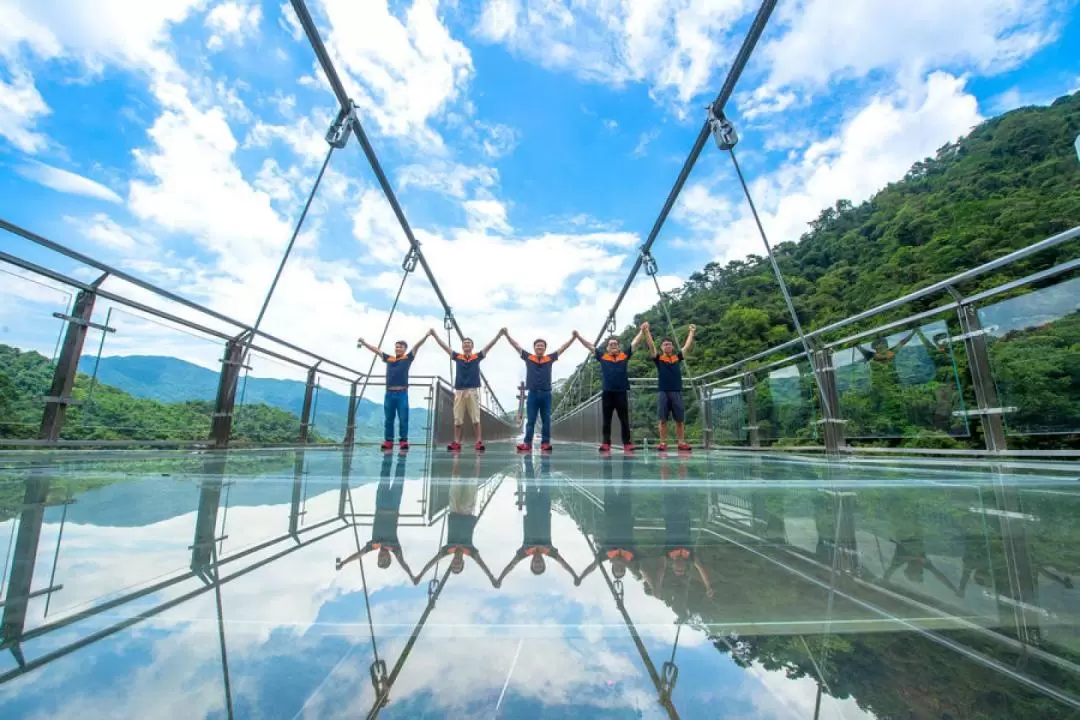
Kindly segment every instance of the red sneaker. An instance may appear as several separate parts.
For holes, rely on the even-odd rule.
[[[531,444],[522,443],[517,445],[516,448],[519,452],[530,452],[532,448]]]
[[[611,448],[610,444],[601,444],[599,447],[599,451],[602,452],[609,452]]]
[[[623,447],[624,452],[631,452],[635,450],[635,446],[632,444],[625,444]]]
[[[661,452],[667,451],[668,447],[666,443],[661,443],[657,445],[657,450]]]
[[[461,451],[461,445],[456,442],[451,442],[447,447],[448,450],[452,452]]]
[[[680,443],[678,446],[678,450],[681,451],[690,451],[692,450],[692,446],[690,444],[684,443]]]
[[[381,448],[384,450],[392,449],[393,447],[393,442],[389,440],[381,442]]]
[[[483,452],[486,448],[483,442],[479,441],[475,443],[475,450],[479,452]]]
[[[409,448],[409,444],[407,440],[401,440],[399,443],[399,449],[402,450],[408,450]]]
[[[541,445],[541,451],[548,452],[552,451],[552,445],[549,443],[544,443],[542,444]]]

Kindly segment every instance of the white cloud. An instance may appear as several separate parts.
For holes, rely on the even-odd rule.
[[[13,0],[0,0],[0,17],[4,18],[4,27],[0,31],[0,53],[9,54],[22,42],[41,58],[52,59],[62,55],[75,57],[91,70],[97,72],[110,62],[126,67],[151,68],[165,70],[175,68],[175,63],[164,47],[168,41],[168,30],[172,24],[181,22],[206,5],[206,0],[157,0],[151,3],[140,0],[100,0],[90,3],[65,0],[40,0],[30,3]]]
[[[59,192],[84,196],[119,204],[123,200],[115,192],[101,184],[77,174],[35,161],[31,161],[18,167],[17,172],[22,176],[27,179]]]
[[[485,154],[493,160],[510,154],[516,147],[520,140],[520,133],[515,129],[507,125],[497,123],[489,124],[481,121],[474,124],[481,134],[481,146]]]
[[[441,148],[442,140],[426,123],[462,95],[473,73],[472,58],[466,46],[454,38],[438,18],[436,0],[414,0],[405,12],[403,21],[391,13],[386,0],[357,3],[350,0],[322,0],[321,4],[331,27],[326,39],[329,51],[338,60],[337,66],[364,116],[372,116],[382,132],[393,136],[410,136],[419,146],[431,149]]]
[[[92,241],[103,249],[120,253],[129,258],[134,254],[156,249],[157,245],[156,241],[146,234],[124,228],[107,215],[103,213],[97,213],[88,218],[64,218],[70,223],[76,227],[82,236]]]
[[[207,47],[213,50],[222,48],[227,41],[242,46],[247,39],[257,34],[262,15],[262,8],[257,4],[246,4],[230,0],[214,6],[206,16],[205,23],[211,35],[207,42]]]
[[[602,122],[604,128],[607,132],[612,133],[616,132],[618,129],[618,122],[613,119],[604,119]]]
[[[733,25],[752,5],[745,0],[715,0],[705,3],[688,0],[583,0],[573,3],[573,11],[551,0],[487,0],[475,31],[484,40],[501,43],[544,67],[572,72],[582,79],[620,85],[630,81],[647,83],[659,98],[674,101],[682,111],[688,102],[711,85],[732,47]]]
[[[507,219],[507,209],[503,203],[494,199],[478,199],[465,201],[463,205],[467,215],[470,228],[481,231],[490,230],[499,233],[509,233],[511,229]]]
[[[632,153],[635,157],[644,157],[647,153],[648,145],[659,136],[659,129],[654,129],[649,131],[643,132],[639,136],[638,141]]]
[[[35,86],[34,81],[29,72],[12,65],[9,69],[11,76],[11,84],[0,80],[0,135],[24,153],[35,153],[47,147],[48,141],[43,133],[35,132],[34,128],[38,119],[49,114],[50,110]]]
[[[331,111],[315,109],[306,116],[300,117],[290,124],[271,124],[258,119],[246,136],[243,144],[245,148],[269,148],[275,140],[283,143],[301,158],[308,165],[320,164],[329,150],[325,137],[335,114]]]
[[[813,143],[793,161],[758,179],[747,178],[771,243],[797,240],[823,209],[844,198],[858,203],[901,176],[918,160],[933,155],[938,147],[963,135],[982,120],[976,99],[965,91],[964,80],[945,73],[932,73],[916,91],[902,91],[875,97],[847,120],[835,136]],[[730,199],[713,194],[712,189],[718,181],[730,185],[732,170],[710,181],[693,183],[683,193],[675,217],[703,238],[711,239],[716,257],[727,260],[762,252],[761,240],[740,194]]]
[[[436,160],[423,164],[414,164],[403,167],[398,174],[398,190],[403,191],[410,187],[416,187],[436,191],[453,198],[462,199],[479,189],[488,189],[497,184],[499,178],[497,170],[483,165],[471,166],[456,164],[441,160]]]
[[[1055,17],[1061,5],[1053,0],[965,0],[944,4],[930,0],[913,0],[901,4],[890,0],[867,0],[847,6],[839,13],[832,0],[808,0],[785,8],[776,19],[786,32],[763,45],[760,56],[769,65],[768,95],[788,86],[819,89],[835,78],[861,78],[878,69],[889,70],[904,78],[918,77],[935,68],[970,68],[982,73],[994,73],[1013,68],[1056,37]]]

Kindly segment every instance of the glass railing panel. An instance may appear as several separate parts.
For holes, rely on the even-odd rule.
[[[712,416],[713,442],[717,445],[734,445],[749,443],[747,404],[741,382],[736,381],[722,384],[707,390]]]
[[[760,373],[756,377],[754,394],[759,432],[762,443],[788,444],[793,443],[813,444],[817,442],[820,432],[816,422],[819,418],[813,375],[809,361],[801,361],[791,365]]]
[[[845,435],[850,439],[941,436],[964,437],[970,434],[964,408],[957,362],[948,326],[943,319],[930,323],[871,338],[846,348],[834,350],[832,357],[840,403],[840,415],[845,421]]]
[[[63,439],[98,441],[203,441],[209,436],[224,342],[165,321],[151,318],[138,312],[101,304],[95,307],[93,322],[111,328],[112,332],[92,328],[88,331],[79,362],[74,394],[80,404],[69,409],[61,434]]]
[[[1076,352],[1080,342],[1080,276],[1060,283],[978,309],[979,319],[986,334],[993,376],[997,386],[1000,404],[1005,411],[1007,433],[1014,435],[1080,433],[1080,355]]]
[[[56,286],[47,281],[0,268],[0,438],[29,439],[36,438],[40,429],[44,404],[42,398],[49,394],[54,370],[54,364],[67,323],[55,317],[53,313],[70,314],[74,295],[69,289]]]
[[[257,351],[252,351],[239,379],[236,395],[232,436],[239,441],[261,444],[280,445],[294,444],[300,439],[301,417],[307,378],[307,369]],[[309,441],[318,442],[323,437],[316,431],[309,434]]]

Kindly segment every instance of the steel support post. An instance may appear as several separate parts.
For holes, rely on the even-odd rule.
[[[713,428],[712,405],[705,390],[701,388],[697,388],[697,392],[700,406],[700,413],[702,429],[702,441],[705,448],[711,447],[713,440]]]
[[[228,341],[226,345],[219,380],[212,421],[210,438],[217,449],[227,448],[231,437],[235,399],[239,376],[243,366],[244,344],[244,334]]]
[[[350,444],[343,449],[342,456],[342,463],[341,482],[339,495],[338,512],[338,517],[344,518],[346,511],[346,504],[350,487],[351,468],[353,459],[353,446]]]
[[[820,422],[823,427],[824,444],[828,453],[838,453],[845,445],[843,422],[839,415],[839,398],[835,380],[836,373],[832,361],[832,352],[827,349],[817,349],[812,352],[811,357],[812,368],[818,380],[817,384],[819,391],[824,397],[819,398],[822,416]]]
[[[50,477],[35,470],[27,480],[23,498],[23,505],[19,520],[2,618],[0,628],[0,647],[11,649],[20,665],[24,663],[19,646],[24,629],[44,515],[51,484]]]
[[[358,405],[357,385],[361,381],[357,380],[350,385],[350,392],[347,417],[347,423],[343,443],[346,448],[352,448],[355,442],[356,416]]]
[[[190,570],[207,583],[212,583],[216,574],[214,559],[215,555],[213,546],[221,538],[217,538],[217,523],[225,475],[226,459],[223,455],[214,453],[204,463],[205,476],[200,484],[198,504],[194,534],[191,550]]]
[[[301,515],[304,514],[301,508],[305,455],[304,449],[299,449],[295,452],[294,459],[294,475],[291,498],[289,521],[289,534],[295,537],[298,533]]]
[[[748,372],[742,376],[741,381],[744,403],[749,445],[752,447],[760,447],[760,436],[756,410],[756,382],[755,377],[752,372]]]
[[[96,293],[92,290],[82,290],[77,294],[54,371],[52,383],[45,403],[39,435],[39,439],[55,443],[59,438],[66,415],[67,408],[73,401],[71,396],[85,339],[96,299]],[[104,276],[94,284],[95,290],[97,284],[104,280]]]
[[[970,373],[986,448],[993,452],[1001,452],[1007,449],[1003,414],[992,372],[986,339],[976,307],[962,303],[958,311],[958,315],[967,355]]]
[[[311,420],[311,412],[318,365],[310,367],[308,372],[302,409],[299,442],[302,445],[308,442]]]

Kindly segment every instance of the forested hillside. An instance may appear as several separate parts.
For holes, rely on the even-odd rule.
[[[82,404],[69,407],[62,435],[63,439],[86,440],[205,440],[209,433],[214,403],[206,401],[167,403],[133,397],[127,393],[105,384],[97,384],[89,397],[90,377],[79,372],[72,395]],[[24,352],[6,345],[0,345],[0,437],[17,438],[32,438],[38,435],[43,405],[39,398],[48,393],[53,373],[52,361],[36,352]],[[238,414],[233,431],[234,441],[267,444],[294,444],[299,434],[299,417],[268,405],[248,403]],[[314,442],[323,440],[316,436]]]
[[[1051,107],[1023,108],[987,121],[959,141],[944,145],[935,156],[916,163],[906,175],[858,206],[839,198],[834,207],[825,208],[798,242],[778,237],[770,238],[804,328],[819,328],[1080,224],[1080,169],[1073,143],[1080,132],[1080,93],[1058,99]],[[724,265],[711,262],[668,296],[671,317],[682,334],[689,323],[698,324],[698,341],[689,363],[695,374],[725,365],[796,336],[767,257],[754,255]],[[1002,269],[961,288],[968,294],[1054,265],[1080,254],[1075,241]],[[1074,354],[1080,337],[1060,337],[1042,345],[1054,354],[1050,369],[1063,375],[1043,384],[1076,399],[1080,385]],[[659,304],[634,319],[635,326],[646,319],[662,334],[669,328]],[[877,323],[925,310],[943,302],[941,297],[910,305]],[[656,374],[644,352],[632,361],[633,374],[646,377]],[[644,433],[652,419],[648,403],[643,403],[634,427]],[[943,370],[933,382],[956,385]],[[942,387],[927,387],[927,392],[941,397]],[[591,389],[598,390],[598,377],[593,373]],[[621,335],[627,341],[635,330],[628,328]],[[961,407],[959,399],[947,411]]]

